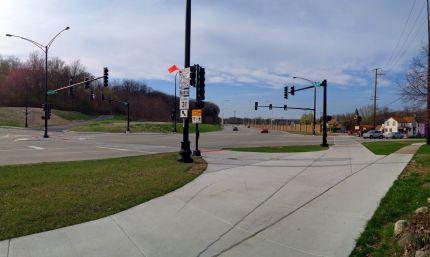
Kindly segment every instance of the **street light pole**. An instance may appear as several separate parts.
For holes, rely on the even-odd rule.
[[[44,99],[45,113],[45,121],[44,138],[49,138],[48,133],[48,114],[49,110],[48,103],[48,53],[49,49],[53,42],[63,31],[71,29],[68,26],[62,30],[58,33],[51,39],[47,45],[44,45],[37,42],[33,40],[23,37],[15,35],[10,34],[6,34],[6,36],[11,37],[16,37],[22,39],[31,43],[35,45],[42,50],[45,54],[45,95]]]
[[[313,135],[316,135],[316,129],[315,131],[316,121],[316,86],[314,89],[314,104],[313,121],[313,128],[312,126]],[[316,83],[316,82],[306,78],[294,76],[293,79],[299,78],[297,79],[300,79],[305,80],[314,84]]]

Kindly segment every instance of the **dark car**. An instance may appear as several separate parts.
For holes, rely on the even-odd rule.
[[[261,131],[261,133],[268,133],[268,129],[267,128],[263,128]]]
[[[238,127],[234,126],[233,129],[233,131],[238,131]]]

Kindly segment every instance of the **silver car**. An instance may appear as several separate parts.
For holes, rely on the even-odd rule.
[[[384,137],[388,139],[403,139],[404,135],[400,132],[387,132],[389,133],[384,133]]]
[[[380,131],[370,130],[372,131],[369,131],[363,134],[363,138],[369,138],[371,139],[376,138],[380,138],[380,139],[384,138],[384,136],[382,132]]]

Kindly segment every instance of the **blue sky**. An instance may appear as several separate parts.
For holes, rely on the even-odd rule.
[[[352,112],[358,107],[372,103],[374,78],[374,68],[381,68],[385,75],[380,77],[378,89],[378,104],[383,105],[393,102],[398,98],[397,81],[401,81],[412,59],[426,41],[426,17],[424,0],[362,0],[358,1],[336,0],[316,1],[312,0],[193,0],[191,62],[206,67],[206,98],[224,108],[226,117],[232,116],[235,110],[237,116],[287,118],[300,118],[301,111],[265,110],[254,111],[254,102],[284,106],[283,85],[307,86],[306,82],[295,80],[291,76],[300,76],[315,80],[328,79],[329,114]],[[173,76],[166,71],[173,63],[183,67],[184,46],[185,0],[115,0],[109,1],[59,0],[0,0],[0,32],[20,35],[44,43],[65,26],[72,27],[53,42],[49,56],[56,56],[68,62],[79,59],[93,74],[101,74],[103,66],[109,67],[111,77],[143,80],[154,89],[173,94]],[[0,41],[0,54],[17,56],[23,60],[36,49],[30,43],[14,38],[3,37]],[[301,91],[288,99],[287,105],[297,107],[313,107],[313,91]],[[322,90],[318,90],[317,113],[321,112]],[[401,109],[404,104],[398,101],[388,107]]]

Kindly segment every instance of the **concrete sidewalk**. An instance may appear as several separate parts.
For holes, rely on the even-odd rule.
[[[223,151],[204,153],[209,165],[205,174],[178,190],[110,217],[69,227],[0,242],[0,257],[115,256],[185,256],[289,256],[300,257],[323,256],[348,256],[354,246],[354,242],[373,213],[381,199],[411,158],[412,154],[394,154],[387,156],[376,156],[359,144],[346,140],[326,151],[307,153],[266,154]]]

